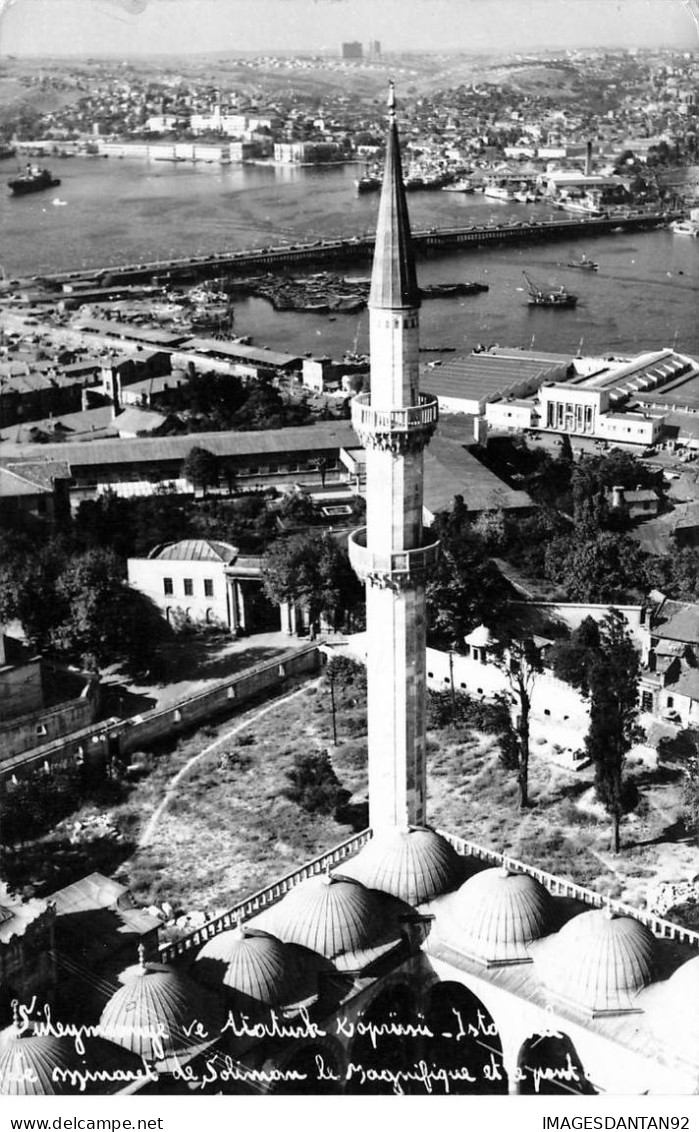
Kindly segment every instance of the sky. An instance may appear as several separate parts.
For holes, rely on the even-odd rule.
[[[699,0],[0,0],[0,55],[106,54],[124,56],[153,53],[303,51],[338,50],[342,41],[379,39],[385,51],[450,49],[484,51],[524,51],[533,47],[643,46],[666,45],[692,50],[699,48]]]

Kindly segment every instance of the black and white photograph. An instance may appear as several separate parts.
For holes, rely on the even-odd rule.
[[[690,1130],[699,1069],[699,0],[0,0],[0,1115],[80,1113],[152,1114],[137,1127],[175,1132],[191,1097],[467,1097],[482,1120],[508,1097],[542,1098],[538,1113],[607,1112],[605,1098],[626,1103],[596,1129]],[[11,1121],[4,1127],[88,1128],[55,1122]]]

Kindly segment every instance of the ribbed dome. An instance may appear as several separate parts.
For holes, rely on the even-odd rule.
[[[223,1012],[217,1010],[198,986],[185,976],[164,965],[153,963],[141,963],[126,970],[120,977],[123,985],[106,1004],[100,1019],[100,1029],[103,1037],[127,1049],[150,1062],[157,1062],[202,1040],[196,1033],[192,1037],[191,1028],[194,1022],[200,1022],[211,1038],[220,1034]]]
[[[0,1095],[13,1096],[64,1095],[82,1093],[80,1074],[98,1071],[109,1073],[131,1071],[134,1080],[144,1073],[142,1063],[126,1054],[124,1050],[98,1038],[86,1039],[84,1052],[80,1053],[73,1038],[33,1033],[31,1028],[19,1030],[12,1024],[0,1034]],[[104,1091],[104,1085],[88,1082],[86,1092]]]
[[[298,980],[296,965],[285,944],[272,936],[261,934],[250,935],[241,927],[218,934],[206,943],[197,956],[194,973],[209,985],[220,988],[222,985],[267,1005],[275,1005],[295,1001],[299,996],[294,993]]]
[[[416,828],[408,830],[397,829],[376,835],[362,849],[357,856],[338,867],[339,874],[353,878],[367,887],[390,894],[412,905],[418,905],[453,888],[462,874],[458,855],[446,839],[432,830]]]
[[[363,950],[371,946],[382,933],[387,923],[379,897],[359,884],[349,880],[336,879],[327,875],[318,875],[300,882],[274,908],[269,922],[270,930],[285,942],[300,945],[331,959],[341,954]]]
[[[62,1081],[53,1079],[54,1069],[69,1071],[78,1068],[82,1062],[71,1039],[48,1036],[37,1036],[27,1033],[19,1034],[15,1026],[10,1026],[0,1034],[0,1095],[21,1096],[58,1095],[77,1091],[77,1087],[72,1086],[69,1079]]]
[[[487,963],[510,963],[526,961],[531,958],[526,945],[551,931],[551,906],[549,894],[540,882],[526,874],[510,872],[502,868],[489,868],[473,876],[461,886],[450,907],[451,921],[459,935],[458,944],[463,950]]]
[[[643,1008],[650,1016],[654,1027],[665,1039],[688,1053],[699,1048],[699,1014],[695,1005],[699,1000],[699,956],[682,964],[665,983],[653,987],[644,995]]]
[[[541,982],[557,995],[592,1013],[617,1012],[633,1008],[635,995],[653,978],[655,940],[649,929],[633,917],[615,915],[607,910],[601,909],[580,914],[571,919],[536,959],[537,972]]]

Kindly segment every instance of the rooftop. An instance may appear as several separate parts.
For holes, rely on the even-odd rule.
[[[567,366],[570,359],[558,360],[530,357],[524,352],[513,351],[511,355],[486,352],[467,355],[445,362],[439,367],[422,371],[420,384],[422,391],[440,397],[468,400],[481,400],[486,397],[495,398],[515,385],[525,382],[541,383],[545,380],[565,380]]]

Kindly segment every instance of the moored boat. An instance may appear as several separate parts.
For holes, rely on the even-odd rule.
[[[8,186],[14,195],[24,195],[61,185],[60,179],[54,177],[49,170],[33,165],[27,165],[25,172],[8,181]]]

